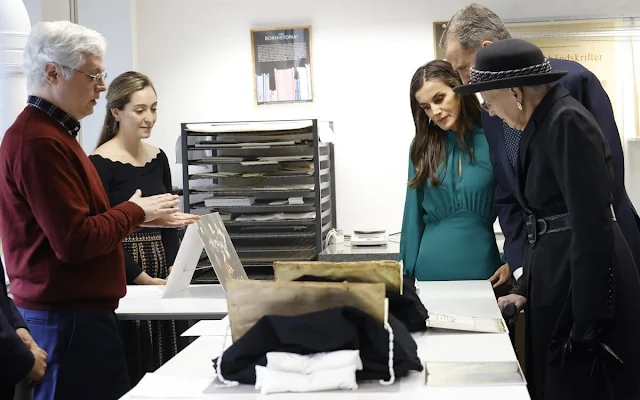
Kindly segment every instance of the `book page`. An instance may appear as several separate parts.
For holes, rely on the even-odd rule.
[[[447,314],[441,314],[429,312],[429,318],[427,321],[427,327],[433,328],[464,331],[477,332],[500,333],[507,332],[507,330],[502,319],[496,318],[484,318],[460,316]]]

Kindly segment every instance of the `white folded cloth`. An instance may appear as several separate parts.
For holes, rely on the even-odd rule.
[[[256,378],[255,389],[260,391],[262,395],[266,394],[284,392],[306,392],[332,390],[342,389],[353,390],[358,388],[354,366],[350,366],[339,368],[314,372],[310,374],[305,374],[292,372],[281,371],[257,365],[256,368]]]
[[[363,366],[359,354],[359,350],[339,350],[339,351],[319,353],[307,355],[302,355],[293,353],[277,352],[269,352],[266,354],[267,362],[266,368],[288,372],[294,372],[304,374],[310,374],[318,371],[349,367],[355,370],[362,370]]]
[[[356,380],[356,371],[364,368],[358,350],[342,350],[338,351],[303,355],[281,352],[267,352],[267,367],[256,365],[256,379],[255,388],[265,394],[283,392],[307,392],[342,389],[353,390],[358,388]]]

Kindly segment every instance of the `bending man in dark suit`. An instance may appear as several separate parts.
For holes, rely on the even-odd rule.
[[[0,259],[0,274],[2,290],[0,292],[0,399],[12,399],[14,395],[14,388],[19,382],[38,383],[45,375],[47,354],[37,346],[26,327],[25,323],[6,291],[4,267]]]
[[[620,137],[609,98],[597,77],[591,72],[579,63],[567,60],[549,59],[552,69],[570,72],[556,83],[567,88],[572,96],[582,103],[594,116],[609,144],[615,176],[615,182],[613,187],[614,207],[618,223],[630,248],[637,266],[640,265],[640,232],[638,226],[638,217],[626,192],[624,181],[624,157]],[[504,248],[505,257],[513,277],[517,280],[521,277],[523,252],[526,241],[526,231],[522,211],[514,196],[516,181],[515,171],[509,160],[507,151],[518,151],[510,147],[511,141],[505,141],[505,137],[511,138],[520,133],[510,128],[497,117],[491,117],[487,112],[483,112],[482,121],[488,143],[496,181],[495,204],[501,227],[505,237]],[[440,45],[447,59],[460,74],[465,85],[469,82],[469,71],[475,60],[475,54],[481,48],[495,41],[512,38],[510,33],[497,15],[487,8],[474,3],[467,6],[455,14],[448,23],[440,41]],[[503,282],[505,275],[498,276],[498,271],[491,280],[500,280],[496,285]]]

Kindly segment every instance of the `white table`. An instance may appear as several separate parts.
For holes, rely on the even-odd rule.
[[[383,386],[376,383],[362,383],[357,391],[339,391],[302,394],[298,393],[276,394],[269,395],[269,399],[297,399],[301,397],[323,399],[357,399],[422,398],[431,400],[478,399],[498,399],[521,400],[530,399],[525,385],[472,387],[428,387],[424,385],[425,374],[414,372],[390,386]],[[507,333],[474,333],[431,330],[423,333],[414,334],[418,349],[418,354],[423,362],[450,361],[466,362],[487,361],[517,361],[509,337]],[[501,318],[490,284],[485,281],[461,282],[420,282],[420,296],[428,310],[439,312],[486,318]],[[212,361],[221,353],[224,337],[219,335],[200,337],[154,373],[169,377],[195,377],[214,382],[215,376]],[[216,388],[212,385],[206,389],[202,398],[222,400],[246,400],[263,398],[251,385],[242,385],[232,388]],[[227,337],[227,347],[231,344],[231,339]]]
[[[220,319],[227,315],[227,306],[224,291],[220,285],[190,285],[188,289],[169,298],[161,298],[163,286],[128,285],[126,296],[120,300],[119,306],[115,312],[119,319],[124,320],[187,320]]]

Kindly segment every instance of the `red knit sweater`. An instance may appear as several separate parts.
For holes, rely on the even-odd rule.
[[[16,306],[38,310],[88,309],[115,309],[126,292],[126,284],[122,240],[144,221],[144,211],[132,202],[125,202],[110,209],[108,199],[96,170],[75,138],[52,117],[34,107],[26,107],[6,133],[0,147],[0,233],[3,242],[7,272],[11,282],[11,289]]]

